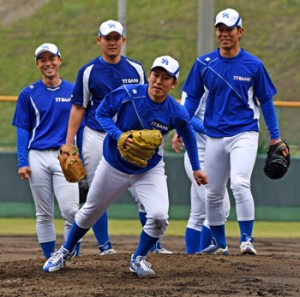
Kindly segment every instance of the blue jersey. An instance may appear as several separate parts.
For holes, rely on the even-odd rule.
[[[128,162],[122,158],[117,148],[117,141],[122,133],[131,130],[152,129],[156,129],[160,130],[165,141],[169,132],[174,129],[177,129],[178,134],[182,134],[186,147],[191,153],[191,160],[194,171],[200,168],[194,132],[189,122],[189,116],[185,107],[179,104],[170,94],[163,103],[156,103],[150,99],[147,93],[148,85],[123,85],[106,96],[99,107],[96,112],[96,117],[101,123],[107,133],[103,146],[103,155],[108,162],[115,168],[125,173],[132,174],[137,174],[145,172],[154,167],[161,160],[163,152],[163,145],[157,150],[155,155],[148,162],[147,167],[143,168],[138,167]]]
[[[81,68],[78,73],[76,82],[72,96],[72,103],[86,108],[85,117],[85,125],[94,130],[103,132],[102,128],[95,118],[95,113],[97,108],[105,96],[105,95],[123,84],[144,84],[146,81],[145,73],[142,66],[137,62],[121,56],[120,62],[116,64],[110,64],[105,62],[102,57],[96,58]]]
[[[192,117],[203,95],[206,100],[206,107],[204,119],[204,125],[208,136],[217,138],[222,137],[229,137],[247,131],[259,131],[259,114],[258,100],[262,106],[265,106],[266,114],[269,113],[269,117],[266,123],[274,139],[279,136],[275,113],[272,109],[273,108],[273,97],[277,92],[262,62],[257,58],[242,49],[236,57],[232,58],[225,58],[220,55],[219,49],[198,58],[195,62],[183,86],[183,91],[187,94],[185,105]]]
[[[69,115],[72,106],[71,103],[71,96],[74,86],[75,85],[63,79],[59,87],[53,88],[47,87],[41,80],[24,88],[19,95],[13,120],[12,124],[17,127],[25,130],[29,132],[29,140],[28,149],[42,150],[49,149],[57,149],[65,142],[67,131]]]

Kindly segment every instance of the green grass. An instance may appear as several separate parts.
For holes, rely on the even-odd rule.
[[[0,86],[0,95],[17,95],[24,86],[41,77],[35,66],[33,54],[36,47],[44,42],[56,42],[60,48],[64,61],[61,71],[62,76],[74,82],[79,67],[100,53],[100,49],[96,42],[97,31],[100,23],[110,18],[117,19],[117,1],[97,0],[63,0],[50,0],[30,17],[8,24],[0,24],[2,41],[0,45],[1,53],[0,60],[1,64],[0,75],[6,80]],[[300,46],[300,40],[295,37],[300,25],[298,14],[300,6],[299,0],[275,0],[271,3],[266,0],[253,0],[248,2],[245,7],[245,0],[217,0],[215,4],[215,13],[227,7],[232,7],[238,10],[242,16],[245,32],[241,45],[264,61],[279,90],[279,97],[283,100],[299,100],[298,89],[299,74],[297,70],[300,60],[298,53]],[[143,62],[146,72],[156,56],[168,53],[178,59],[181,65],[181,73],[178,87],[174,91],[175,97],[180,97],[182,85],[189,70],[197,55],[197,1],[168,0],[162,1],[154,0],[129,0],[127,4],[127,41],[126,46],[127,56]],[[213,19],[207,26],[213,26]]]
[[[260,222],[255,222],[254,235],[257,238],[300,238],[300,222],[268,222],[258,221]],[[11,218],[0,218],[0,235],[35,235],[35,219]],[[140,235],[141,227],[139,220],[109,220],[109,231],[110,235]],[[186,220],[171,220],[164,236],[180,236],[184,237],[185,230],[187,222]],[[226,224],[226,235],[229,237],[239,237],[239,232],[237,222],[233,221],[228,221]],[[57,234],[63,234],[63,220],[59,219],[55,219],[55,225]],[[89,231],[90,234],[93,231]]]
[[[34,51],[39,44],[46,42],[52,42],[58,45],[62,53],[63,61],[61,72],[62,77],[71,81],[75,81],[78,69],[84,64],[101,53],[100,49],[96,42],[97,31],[100,23],[108,19],[117,19],[117,1],[96,0],[50,0],[30,17],[26,18],[20,18],[15,22],[7,24],[0,24],[1,39],[0,48],[0,76],[2,80],[0,87],[0,95],[17,96],[22,88],[40,78],[40,74],[37,70],[34,61]],[[300,7],[300,0],[251,0],[245,6],[245,0],[215,0],[215,13],[228,7],[236,8],[242,16],[245,29],[245,33],[240,45],[263,60],[278,90],[275,100],[299,101],[298,88],[300,77],[297,65],[300,65],[300,39],[296,38],[300,25],[299,11]],[[147,73],[154,58],[163,54],[170,54],[180,61],[181,69],[178,86],[171,93],[178,99],[181,93],[181,88],[188,72],[197,55],[197,1],[168,0],[162,1],[154,0],[129,0],[127,4],[127,34],[126,50],[127,56],[142,62]],[[15,147],[15,131],[11,125],[15,104],[11,103],[4,107],[1,102],[0,126],[1,124],[0,147]],[[296,125],[290,125],[298,120],[298,113],[286,109],[280,116],[280,128],[285,132],[283,137],[290,141],[291,145],[299,146],[300,140]],[[263,135],[260,146],[264,148],[267,136]],[[29,5],[34,0],[29,0],[22,5]],[[213,26],[213,20],[206,26]],[[15,1],[9,3],[14,6]]]

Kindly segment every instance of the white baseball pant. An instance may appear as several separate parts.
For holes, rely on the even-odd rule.
[[[36,225],[38,241],[42,243],[56,240],[56,235],[53,222],[54,218],[54,197],[56,197],[64,223],[64,239],[66,240],[74,220],[75,215],[79,208],[79,190],[78,183],[71,183],[66,180],[63,174],[58,158],[58,150],[30,150],[28,155],[31,172],[29,182],[35,205],[36,211]]]

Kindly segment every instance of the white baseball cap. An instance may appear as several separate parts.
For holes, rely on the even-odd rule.
[[[216,19],[215,26],[216,26],[221,23],[225,24],[230,29],[238,26],[241,27],[242,27],[242,20],[239,14],[236,10],[229,8],[222,11],[217,14]]]
[[[151,67],[150,71],[155,68],[158,67],[160,67],[166,70],[169,74],[177,79],[178,79],[180,70],[179,62],[170,56],[160,56],[155,59]]]
[[[49,43],[44,43],[35,50],[35,59],[37,60],[40,54],[44,52],[49,52],[54,55],[57,56],[61,57],[61,56],[60,52],[58,48],[55,44]]]
[[[102,23],[99,28],[98,36],[102,36],[104,37],[111,33],[112,32],[116,32],[120,34],[122,36],[124,36],[124,30],[122,25],[120,22],[112,20],[108,20],[108,21]]]

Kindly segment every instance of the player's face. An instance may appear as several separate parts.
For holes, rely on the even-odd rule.
[[[60,57],[56,56],[49,52],[45,52],[40,54],[36,62],[36,64],[38,68],[41,72],[44,77],[50,78],[50,79],[54,77],[59,76],[59,70],[62,60]]]
[[[230,51],[230,50],[238,48],[240,39],[241,38],[243,33],[243,29],[238,27],[232,28],[231,29],[227,27],[227,26],[223,24],[219,24],[216,28],[216,36],[220,46],[221,50]]]
[[[167,71],[166,71],[162,68],[154,68],[150,73],[148,80],[149,85],[148,90],[148,94],[152,100],[159,103],[164,101],[168,95],[169,91],[175,87],[177,83],[177,80],[173,78],[175,77],[169,75]]]
[[[120,58],[121,49],[125,41],[125,37],[116,32],[111,32],[111,33],[104,37],[99,36],[97,39],[97,43],[102,47],[102,55],[105,61],[110,62],[115,62],[115,59],[117,63]]]

